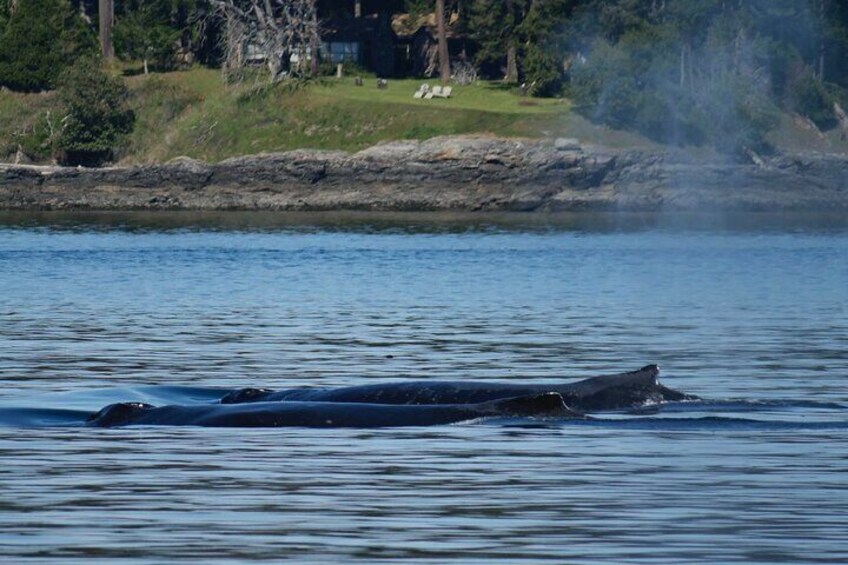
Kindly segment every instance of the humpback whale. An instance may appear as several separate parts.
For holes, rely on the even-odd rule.
[[[157,407],[148,404],[133,402],[112,404],[91,415],[86,422],[87,426],[108,427],[139,425],[152,426],[264,427],[357,427],[366,428],[440,425],[490,417],[531,417],[586,418],[583,414],[570,410],[557,392],[546,393],[467,404],[396,405],[382,404],[326,402],[281,402],[277,401],[234,404],[177,405]]]
[[[219,400],[223,404],[281,401],[298,401],[408,405],[471,404],[506,398],[553,392],[558,393],[569,407],[582,412],[623,409],[668,401],[690,400],[698,398],[669,388],[658,383],[659,366],[649,365],[635,371],[612,375],[603,375],[571,383],[523,384],[473,381],[413,381],[375,384],[335,388],[305,387],[274,391],[261,388],[248,388],[231,391]]]

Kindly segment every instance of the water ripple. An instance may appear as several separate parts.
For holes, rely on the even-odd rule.
[[[432,428],[371,430],[28,427],[0,427],[0,554],[9,562],[243,563],[280,561],[466,563],[836,563],[848,561],[845,408],[848,404],[848,231],[840,220],[771,219],[756,227],[725,217],[714,222],[611,216],[593,218],[454,218],[256,215],[1,215],[0,225],[0,405],[44,412],[32,425],[68,422],[113,401],[137,399],[156,404],[210,402],[223,390],[247,386],[336,386],[410,378],[545,381],[577,378],[659,362],[667,384],[712,400],[640,414],[606,414],[599,423],[484,422]]]

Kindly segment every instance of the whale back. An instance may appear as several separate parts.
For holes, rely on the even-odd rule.
[[[266,401],[268,396],[275,391],[265,388],[243,388],[231,391],[222,397],[219,401],[222,404],[235,404],[251,402]]]
[[[259,388],[242,389],[231,391],[220,400],[221,404],[285,400],[302,401],[353,402],[377,404],[419,405],[436,404],[469,404],[555,392],[559,393],[568,405],[586,411],[622,409],[668,401],[675,401],[697,398],[668,388],[658,382],[659,366],[649,365],[638,370],[614,375],[597,376],[572,383],[531,383],[463,381],[408,381],[389,383],[380,383],[336,388],[314,387],[302,387],[275,391]]]
[[[547,416],[584,418],[585,415],[570,408],[566,405],[562,395],[556,392],[547,392],[536,394],[496,400],[481,404],[485,409],[489,408],[496,413],[518,416]]]
[[[86,421],[87,425],[94,426],[108,427],[124,425],[154,407],[152,405],[138,402],[123,402],[109,405],[99,411],[91,416]]]

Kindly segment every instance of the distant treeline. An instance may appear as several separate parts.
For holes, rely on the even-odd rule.
[[[450,53],[452,61],[475,65],[480,76],[523,86],[522,91],[537,96],[569,96],[580,112],[594,121],[636,131],[663,143],[715,146],[718,150],[743,153],[769,150],[764,135],[775,126],[781,111],[802,115],[823,130],[839,125],[840,107],[848,97],[848,5],[845,0],[383,0],[315,0],[319,18],[354,17],[356,4],[360,14],[407,13],[418,18],[434,12],[437,3],[445,3],[449,37],[462,40],[462,51]],[[49,90],[58,86],[63,70],[84,57],[97,54],[98,0],[0,0],[0,86],[21,91]],[[222,62],[221,39],[231,32],[222,20],[213,17],[217,0],[125,0],[114,4],[113,42],[116,55],[122,59],[144,61],[145,69],[166,70],[193,63],[215,66]],[[226,0],[247,7],[252,0]]]
[[[794,113],[810,120],[819,128],[846,127],[838,104],[848,100],[848,3],[844,0],[467,0],[468,32],[480,45],[475,60],[480,64],[498,62],[509,74],[515,54],[516,81],[529,83],[531,92],[540,95],[568,95],[582,113],[594,121],[639,132],[659,142],[680,145],[710,145],[723,152],[742,153],[769,151],[764,135],[776,126],[780,112]]]
[[[837,0],[593,0],[578,2],[567,23],[567,51],[577,58],[570,68],[569,86],[571,96],[592,119],[618,127],[634,129],[663,142],[682,144],[710,144],[721,150],[737,152],[767,150],[763,135],[776,124],[779,110],[800,114],[824,129],[837,125],[838,111],[833,104],[845,99],[848,86],[848,2]]]

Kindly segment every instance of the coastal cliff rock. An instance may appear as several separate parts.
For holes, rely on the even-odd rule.
[[[0,164],[0,209],[84,209],[423,210],[558,211],[584,209],[649,210],[683,210],[699,208],[783,210],[848,209],[848,157],[814,154],[773,158],[759,165],[693,160],[680,154],[637,151],[620,151],[581,145],[575,140],[518,140],[483,137],[444,137],[421,141],[387,142],[356,153],[305,150],[239,157],[212,164],[181,157],[163,164],[91,169]]]

